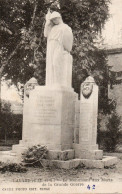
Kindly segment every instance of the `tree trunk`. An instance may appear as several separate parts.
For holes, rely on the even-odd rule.
[[[6,128],[5,130],[5,137],[4,142],[5,140],[5,145],[7,145],[7,137]]]
[[[0,71],[0,73],[0,115],[1,113],[1,83],[2,75]]]

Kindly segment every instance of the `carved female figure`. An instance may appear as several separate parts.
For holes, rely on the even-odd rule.
[[[71,86],[72,64],[72,57],[70,54],[70,52],[72,48],[73,40],[73,36],[71,28],[66,24],[63,23],[61,15],[57,12],[50,13],[50,11],[49,10],[46,16],[46,22],[44,32],[44,36],[47,37],[47,47],[46,66],[46,85],[65,86]]]

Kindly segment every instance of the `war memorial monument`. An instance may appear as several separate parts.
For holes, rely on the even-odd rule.
[[[36,145],[44,145],[49,149],[47,159],[43,159],[42,161],[45,166],[55,166],[59,168],[70,169],[82,165],[82,164],[90,168],[102,168],[117,164],[117,157],[103,156],[103,151],[98,149],[97,140],[97,126],[98,104],[98,87],[91,76],[87,77],[85,81],[81,85],[80,96],[80,100],[78,99],[78,95],[72,87],[72,64],[73,60],[70,53],[72,49],[73,41],[73,36],[72,29],[67,24],[63,23],[61,15],[57,12],[50,13],[49,10],[46,16],[46,22],[44,31],[44,35],[47,39],[46,73],[46,86],[39,86],[35,78],[31,78],[25,85],[24,99],[23,118],[22,140],[20,140],[19,145],[12,145],[12,150],[9,154],[9,159],[15,158],[16,159],[29,147]]]

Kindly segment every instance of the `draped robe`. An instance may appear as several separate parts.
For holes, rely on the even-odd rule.
[[[46,64],[46,85],[51,86],[53,85],[68,86],[66,87],[71,86],[72,68],[72,57],[70,54],[70,52],[72,48],[73,40],[73,36],[71,28],[67,25],[62,22],[60,24],[52,26],[45,26],[44,36],[47,37],[47,45]]]

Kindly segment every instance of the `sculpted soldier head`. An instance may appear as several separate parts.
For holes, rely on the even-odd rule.
[[[89,76],[88,76],[84,82],[82,84],[81,89],[82,93],[85,98],[89,98],[92,93],[93,89],[93,83],[95,82],[93,77]]]

